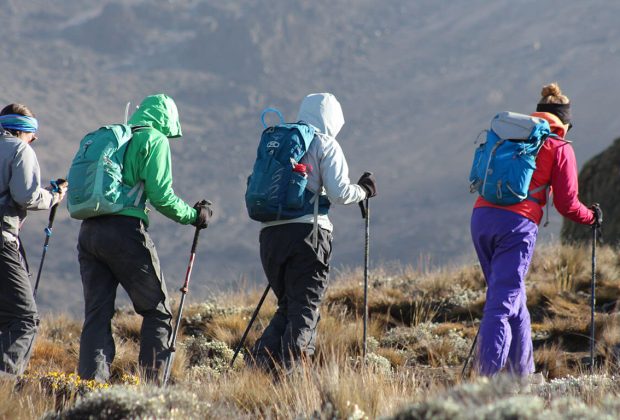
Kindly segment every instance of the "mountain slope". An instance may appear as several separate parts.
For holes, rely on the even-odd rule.
[[[496,112],[507,109],[524,112],[533,111],[542,84],[556,80],[573,100],[575,149],[579,163],[601,150],[620,132],[620,120],[608,118],[617,100],[613,86],[620,85],[620,31],[616,23],[620,5],[604,1],[496,1],[445,2],[396,0],[386,3],[365,0],[273,2],[173,0],[168,2],[126,1],[35,1],[0,0],[0,23],[6,48],[0,49],[1,102],[21,101],[30,105],[41,120],[41,140],[35,145],[46,180],[66,173],[77,143],[84,134],[104,124],[122,120],[126,101],[136,104],[147,94],[165,91],[178,101],[185,138],[172,144],[175,191],[190,203],[204,197],[214,200],[217,218],[201,239],[195,273],[206,282],[193,284],[196,297],[246,281],[263,281],[258,254],[258,225],[247,218],[243,204],[245,180],[250,171],[260,131],[259,115],[264,106],[277,106],[293,121],[300,98],[312,91],[331,91],[342,101],[346,122],[339,139],[348,158],[353,181],[366,169],[376,172],[380,193],[373,203],[371,256],[374,264],[395,260],[407,265],[428,254],[438,263],[470,257],[469,216],[473,196],[468,194],[467,178],[475,138]],[[39,304],[48,308],[69,295],[68,310],[80,310],[80,285],[75,246],[79,224],[60,212],[43,281]],[[170,285],[181,283],[192,236],[191,230],[154,215],[151,229]],[[335,226],[334,266],[357,265],[362,261],[363,227],[356,205],[332,211]],[[46,214],[33,214],[22,233],[34,267],[37,260]],[[542,232],[545,239],[556,237],[560,227],[559,216],[553,215],[551,228]]]

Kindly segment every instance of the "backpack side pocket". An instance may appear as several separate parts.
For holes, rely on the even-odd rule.
[[[305,190],[307,185],[307,177],[302,173],[296,172],[292,172],[290,180],[288,185],[286,201],[286,206],[290,209],[300,209],[304,207]]]

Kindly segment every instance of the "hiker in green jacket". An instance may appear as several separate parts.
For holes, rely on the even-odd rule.
[[[146,97],[127,123],[132,127],[133,134],[125,154],[123,170],[123,183],[131,187],[137,186],[138,196],[131,205],[114,214],[88,218],[82,222],[78,240],[79,259],[85,302],[85,318],[80,343],[79,365],[78,372],[83,379],[108,380],[110,376],[110,367],[115,355],[111,325],[117,288],[119,284],[126,290],[133,304],[135,311],[143,317],[140,341],[139,363],[147,380],[157,381],[160,369],[169,355],[169,341],[171,334],[171,312],[166,288],[155,246],[147,231],[149,224],[146,206],[146,199],[160,213],[180,224],[192,224],[198,228],[206,228],[212,211],[199,203],[192,207],[176,196],[172,188],[171,157],[168,139],[182,137],[177,108],[173,100],[165,95],[159,94]]]

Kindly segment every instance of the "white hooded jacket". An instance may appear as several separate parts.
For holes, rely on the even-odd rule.
[[[300,162],[311,166],[312,170],[308,174],[308,181],[307,188],[315,193],[320,187],[320,195],[326,195],[331,203],[346,205],[359,202],[366,198],[366,193],[363,188],[356,184],[352,184],[349,178],[348,166],[343,152],[336,138],[345,122],[340,104],[333,94],[327,93],[317,93],[306,96],[301,104],[297,119],[305,122],[315,127],[316,134],[308,150]],[[314,214],[310,214],[297,218],[263,223],[263,227],[294,223],[314,223]],[[333,226],[327,215],[318,215],[318,225],[329,231],[333,231]]]

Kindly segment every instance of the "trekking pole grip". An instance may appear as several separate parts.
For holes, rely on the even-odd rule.
[[[198,242],[199,234],[201,229],[199,229],[198,226],[195,230],[193,241],[191,249],[191,254],[195,254],[196,252]]]
[[[51,229],[53,222],[54,221],[57,209],[59,203],[56,203],[51,207],[49,216],[48,221],[48,228]],[[55,193],[59,193],[60,191],[57,181],[51,179],[50,183],[52,186],[52,192]]]
[[[48,227],[51,228],[53,224],[57,210],[58,204],[54,204],[50,210],[50,212],[48,222]]]
[[[369,202],[367,198],[358,203],[361,211],[362,216],[363,220],[367,218]]]

